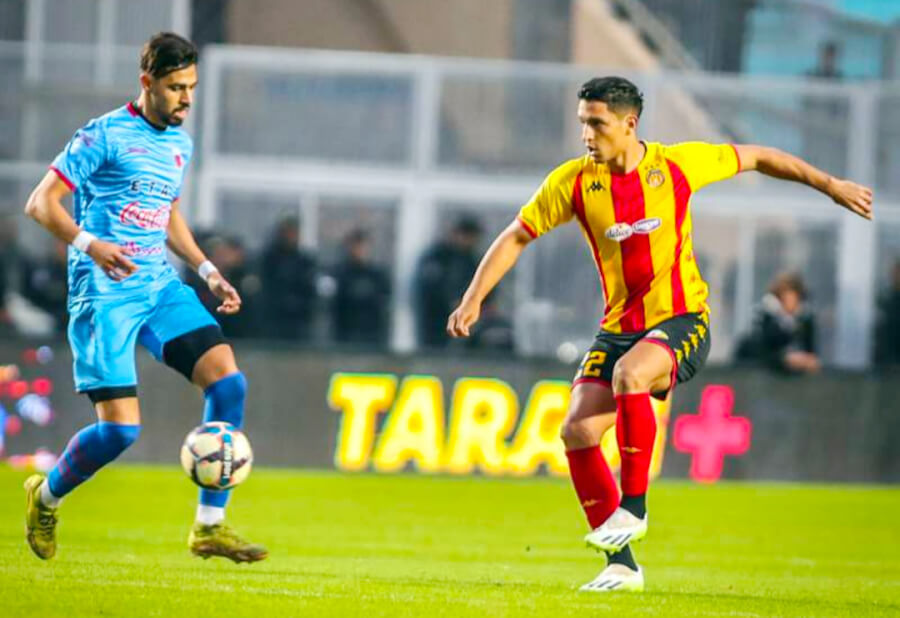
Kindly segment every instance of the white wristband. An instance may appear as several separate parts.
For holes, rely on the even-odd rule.
[[[197,271],[199,275],[205,282],[211,274],[219,271],[211,261],[207,260],[200,264]]]
[[[71,243],[76,249],[86,253],[91,242],[96,240],[96,236],[86,231],[81,230],[76,236]]]

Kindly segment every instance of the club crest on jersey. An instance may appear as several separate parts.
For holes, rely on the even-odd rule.
[[[172,148],[172,152],[177,168],[181,168],[183,164],[183,158],[180,150],[176,148]]]
[[[606,238],[617,242],[621,242],[627,239],[633,235],[634,231],[633,227],[627,223],[617,223],[607,229],[604,234]]]
[[[656,168],[651,168],[647,173],[646,178],[646,182],[649,186],[653,188],[657,188],[663,185],[665,181],[665,175],[660,169]]]
[[[643,234],[648,234],[658,228],[659,228],[662,222],[660,218],[656,217],[648,218],[642,219],[632,224],[632,226],[634,233]]]

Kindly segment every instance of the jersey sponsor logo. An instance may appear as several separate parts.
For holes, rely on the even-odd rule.
[[[131,180],[129,190],[135,193],[142,193],[149,196],[160,196],[167,199],[174,200],[177,194],[177,187],[152,179],[137,179]]]
[[[159,245],[148,247],[138,245],[135,241],[128,241],[123,245],[127,250],[130,256],[135,257],[159,255],[163,255],[163,247]]]
[[[122,209],[119,219],[121,223],[125,224],[134,225],[140,228],[153,230],[166,229],[170,215],[171,205],[167,204],[155,209],[147,209],[141,208],[139,202],[135,201],[128,204]]]
[[[630,224],[626,223],[617,223],[607,229],[604,234],[606,238],[617,242],[621,242],[627,239],[633,235],[634,230]]]
[[[646,177],[646,181],[649,186],[653,188],[657,188],[663,185],[665,181],[665,175],[660,169],[656,168],[651,168],[647,173]]]
[[[643,234],[648,234],[661,226],[662,220],[656,216],[652,218],[648,218],[642,219],[634,223],[632,226],[634,233]]]

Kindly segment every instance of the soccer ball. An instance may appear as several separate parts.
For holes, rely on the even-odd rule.
[[[188,434],[182,447],[180,457],[182,466],[186,474],[200,487],[212,490],[223,490],[232,488],[245,481],[251,470],[253,456],[250,444],[244,433],[229,423],[225,422],[208,422],[197,427]]]

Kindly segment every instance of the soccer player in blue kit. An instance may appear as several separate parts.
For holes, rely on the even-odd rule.
[[[28,200],[25,212],[58,238],[72,245],[68,255],[68,335],[73,355],[75,388],[90,398],[99,420],[75,434],[47,478],[35,474],[26,480],[26,538],[35,555],[46,560],[55,555],[57,513],[61,499],[128,448],[140,435],[140,413],[136,387],[135,346],[137,342],[203,390],[205,398],[204,421],[225,421],[241,427],[247,383],[217,323],[167,260],[166,246],[195,269],[222,303],[216,311],[230,315],[240,310],[241,297],[200,250],[179,209],[181,186],[192,155],[192,139],[181,127],[193,103],[197,77],[198,50],[190,41],[170,32],[153,36],[141,49],[140,98],[91,121],[77,131]],[[190,552],[203,557],[222,556],[238,562],[263,560],[268,550],[241,538],[223,521],[229,492],[201,490],[196,519],[188,538]],[[62,198],[73,192],[73,218],[62,205]]]

